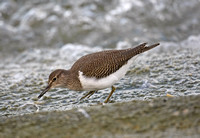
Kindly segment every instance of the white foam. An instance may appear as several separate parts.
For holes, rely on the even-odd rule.
[[[83,45],[77,44],[72,44],[70,43],[65,45],[60,49],[59,53],[60,57],[64,59],[67,58],[69,60],[73,61],[78,58],[82,57],[82,56],[87,54],[89,53],[93,53],[98,51],[102,51],[102,48],[98,47],[91,47]]]

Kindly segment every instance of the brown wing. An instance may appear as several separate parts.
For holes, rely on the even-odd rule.
[[[82,73],[83,71],[83,75],[90,77],[101,78],[105,77],[115,72],[125,64],[127,63],[129,59],[138,54],[146,51],[158,45],[159,44],[155,44],[151,46],[147,47],[145,45],[147,44],[145,43],[133,48],[122,50],[111,50],[99,52],[91,54],[89,54],[80,58],[80,59],[75,62],[71,69],[72,70],[75,72],[81,71]]]

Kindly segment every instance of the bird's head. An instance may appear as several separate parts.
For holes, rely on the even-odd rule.
[[[64,77],[66,70],[60,69],[58,69],[54,71],[49,75],[48,84],[48,86],[44,89],[38,97],[39,98],[40,98],[48,91],[53,88],[60,87],[64,87],[65,85]]]

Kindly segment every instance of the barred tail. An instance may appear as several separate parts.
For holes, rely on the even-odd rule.
[[[157,43],[149,46],[146,46],[147,43],[144,43],[142,44],[141,44],[138,46],[134,48],[131,48],[131,51],[130,48],[128,53],[130,57],[132,57],[139,54],[149,50],[158,46],[159,45],[161,44]]]

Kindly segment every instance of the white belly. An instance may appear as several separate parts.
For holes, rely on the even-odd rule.
[[[127,64],[123,65],[120,69],[115,72],[104,78],[98,79],[94,78],[90,78],[86,76],[83,75],[83,72],[79,71],[79,78],[83,88],[83,90],[87,90],[88,91],[104,89],[112,86],[113,85],[123,77],[124,77],[124,76],[128,70],[134,59],[134,56],[133,58],[129,60]]]

